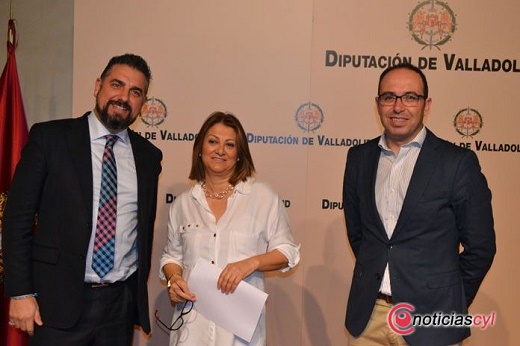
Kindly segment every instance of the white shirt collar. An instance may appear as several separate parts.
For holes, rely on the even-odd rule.
[[[88,116],[89,129],[91,140],[95,140],[100,139],[107,135],[111,134],[109,130],[101,123],[93,111],[92,110]],[[116,134],[124,143],[128,143],[128,133],[127,129],[125,129]]]
[[[403,147],[415,145],[421,148],[423,144],[427,134],[426,127],[423,125],[422,129],[420,131],[416,136],[415,138],[410,141],[410,142],[403,145]],[[386,139],[386,134],[387,133],[383,132],[378,143],[379,147],[384,150],[387,151],[391,151],[391,149],[387,146]]]

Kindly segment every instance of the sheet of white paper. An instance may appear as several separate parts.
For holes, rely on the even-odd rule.
[[[223,328],[229,331],[239,337],[249,342],[251,339],[268,295],[264,292],[253,286],[243,281],[238,285],[234,293],[226,295],[217,289],[217,282],[221,269],[203,259],[199,258],[191,272],[188,282],[191,291],[196,294],[197,298],[194,307],[197,311]]]

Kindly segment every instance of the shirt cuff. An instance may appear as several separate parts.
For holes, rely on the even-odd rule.
[[[24,295],[9,297],[13,300],[20,300],[31,297],[35,297],[39,294],[35,293],[30,293],[32,294],[26,294]]]

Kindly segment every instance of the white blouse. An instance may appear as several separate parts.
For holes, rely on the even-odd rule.
[[[207,260],[222,269],[228,264],[277,249],[288,259],[289,266],[281,270],[286,271],[298,264],[300,257],[300,246],[295,244],[291,232],[288,217],[283,204],[271,187],[252,178],[248,178],[246,182],[241,182],[236,185],[233,194],[228,198],[226,211],[217,223],[207,203],[200,183],[176,198],[170,208],[168,228],[168,242],[164,249],[160,262],[160,278],[165,279],[162,269],[165,264],[172,263],[180,265],[183,269],[183,275],[186,279],[199,257]],[[193,310],[183,317],[184,323],[180,330],[170,332],[170,345],[192,345],[196,346],[207,345],[221,346],[250,345],[266,345],[265,308],[262,313],[250,344],[196,313],[196,301]],[[263,272],[256,271],[243,281],[265,291]],[[183,304],[177,304],[173,317],[175,320],[180,313]]]

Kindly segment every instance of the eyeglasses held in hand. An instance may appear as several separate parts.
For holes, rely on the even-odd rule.
[[[183,305],[183,307],[179,316],[175,319],[171,325],[171,326],[166,325],[160,318],[159,315],[159,311],[160,310],[156,309],[155,314],[156,321],[165,328],[171,331],[175,331],[180,329],[184,323],[184,319],[183,317],[189,313],[190,313],[193,307],[193,303],[192,301],[186,300]]]
[[[403,105],[409,107],[413,107],[418,105],[421,99],[425,99],[425,95],[419,95],[415,93],[411,92],[406,93],[400,96],[398,96],[390,92],[386,92],[381,94],[377,97],[379,104],[383,106],[392,106],[396,103],[399,98]]]

